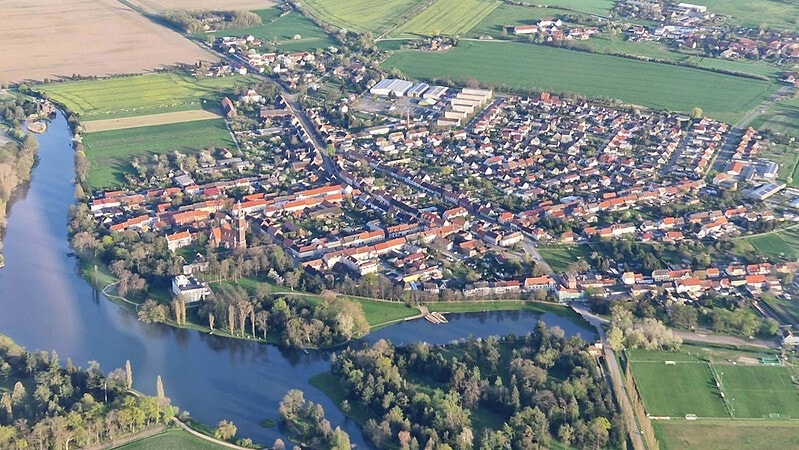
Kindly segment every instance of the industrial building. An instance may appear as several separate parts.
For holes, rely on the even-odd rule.
[[[406,80],[394,79],[383,79],[373,87],[370,89],[370,93],[379,96],[388,96],[393,93],[397,97],[405,96],[408,91],[414,84]]]

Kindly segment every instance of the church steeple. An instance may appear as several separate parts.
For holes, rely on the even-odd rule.
[[[247,228],[246,215],[241,209],[241,204],[239,200],[236,208],[233,212],[234,218],[234,248],[246,248],[246,230]]]

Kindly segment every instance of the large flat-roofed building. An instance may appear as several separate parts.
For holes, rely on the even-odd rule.
[[[407,97],[414,97],[418,98],[423,96],[423,94],[431,87],[425,83],[420,83],[422,84],[415,85],[407,91]]]
[[[423,95],[424,98],[438,99],[445,94],[448,90],[448,88],[444,86],[431,86]]]
[[[758,200],[764,200],[774,195],[778,192],[786,187],[785,183],[781,183],[768,183],[749,191],[746,195],[750,198]]]
[[[414,84],[406,80],[394,79],[389,79],[391,78],[382,80],[370,89],[370,93],[380,96],[388,96],[392,93],[398,97],[404,96],[413,85]]]

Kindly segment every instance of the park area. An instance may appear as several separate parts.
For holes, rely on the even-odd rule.
[[[84,134],[84,143],[89,164],[87,180],[92,189],[108,188],[123,185],[125,181],[125,174],[134,172],[130,162],[134,157],[145,158],[149,155],[170,153],[177,151],[188,153],[204,148],[224,147],[231,148],[235,145],[222,119],[212,119],[172,124],[90,133]]]
[[[383,68],[388,70],[396,68],[410,78],[430,80],[450,79],[463,83],[474,80],[502,89],[561,92],[571,92],[594,98],[617,98],[626,103],[661,109],[686,112],[697,106],[701,107],[708,116],[724,121],[735,122],[746,112],[753,109],[777,89],[776,83],[691,68],[633,60],[614,56],[574,51],[530,44],[501,41],[488,42],[463,42],[457,47],[445,53],[434,52],[398,51],[384,62]]]
[[[175,429],[171,429],[159,434],[128,443],[114,448],[120,450],[161,450],[165,449],[174,450],[218,450],[226,448],[221,445],[213,443],[193,435],[186,431]]]
[[[230,93],[238,86],[245,86],[255,80],[251,77],[243,76],[233,76],[197,79],[186,74],[174,73],[157,74],[72,82],[56,83],[39,86],[36,89],[47,94],[48,97],[79,115],[82,121],[120,118],[192,110],[209,109],[213,111],[219,111],[218,103],[225,93]]]
[[[792,367],[768,364],[780,362],[772,353],[718,351],[694,346],[685,346],[682,352],[655,352],[635,350],[627,352],[629,363],[648,414],[659,417],[665,416],[680,419],[691,414],[699,418],[718,418],[787,420],[799,417],[799,391],[793,380],[794,375]]]
[[[274,42],[279,50],[284,52],[305,51],[314,51],[318,49],[323,49],[336,44],[327,34],[306,17],[296,11],[285,12],[277,8],[253,10],[261,18],[262,24],[257,26],[245,28],[231,28],[211,33],[198,34],[197,37],[204,38],[209,35],[217,37],[251,35],[261,40]],[[300,39],[294,39],[298,34]]]
[[[0,17],[0,40],[3,44],[2,58],[0,58],[0,82],[19,82],[70,77],[74,74],[104,76],[112,74],[142,72],[180,63],[193,64],[200,60],[217,60],[217,57],[172,31],[155,23],[116,0],[73,0],[66,6],[62,0],[43,0],[35,2],[24,0],[4,0]]]
[[[439,35],[463,35],[467,33],[495,10],[502,2],[495,0],[437,0],[408,21],[397,26],[390,34],[394,37],[413,37]]]

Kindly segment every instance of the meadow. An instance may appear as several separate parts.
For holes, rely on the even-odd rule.
[[[552,8],[558,8],[598,15],[601,16],[607,16],[607,15],[613,7],[615,2],[614,0],[541,0],[534,3],[545,5]]]
[[[303,2],[303,8],[319,20],[337,27],[357,32],[370,32],[377,34],[398,24],[405,16],[410,14],[417,6],[421,4],[423,0],[351,0],[347,1],[333,0],[308,0]]]
[[[457,47],[445,53],[398,51],[382,64],[385,69],[398,69],[408,77],[427,80],[452,79],[461,83],[472,79],[504,89],[546,90],[556,92],[572,92],[590,97],[617,98],[626,103],[676,111],[688,111],[699,105],[708,116],[733,123],[778,89],[776,83],[716,73],[704,70],[639,61],[606,55],[567,50],[531,44],[497,41],[492,42],[463,42]]]
[[[542,257],[552,268],[555,272],[565,272],[569,265],[581,258],[586,259],[589,254],[589,250],[588,246],[582,245],[561,245],[563,246],[538,247],[538,251]]]
[[[391,32],[391,36],[402,37],[445,35],[451,36],[458,35],[465,35],[485,18],[502,3],[496,0],[437,0],[408,21],[401,24]]]
[[[654,421],[653,425],[661,450],[725,450],[734,449],[765,450],[799,448],[799,435],[796,431],[796,424],[788,422],[756,421],[737,420],[733,422],[720,420],[704,420],[700,421]]]
[[[232,91],[237,86],[246,85],[254,80],[250,77],[234,76],[215,78],[206,78],[198,80],[188,75],[175,73],[157,74],[50,84],[39,86],[36,89],[47,94],[52,99],[79,114],[82,120],[110,119],[198,109],[203,109],[203,105],[218,111],[218,102],[224,92]]]
[[[799,98],[790,98],[776,103],[752,122],[751,126],[759,130],[769,130],[773,132],[795,137],[799,137]]]
[[[177,450],[217,450],[226,448],[195,436],[183,430],[171,429],[159,434],[123,445],[114,448],[120,450],[160,450],[164,449]]]
[[[154,154],[166,154],[175,151],[192,152],[202,148],[219,147],[233,147],[235,146],[222,118],[173,124],[84,134],[84,143],[89,164],[87,180],[92,189],[120,186],[125,182],[125,173],[132,173],[131,159],[136,156],[141,158]]]
[[[695,352],[690,354],[685,351],[674,353],[637,351],[628,353],[634,376],[648,413],[654,416],[682,417],[687,414],[694,414],[701,418],[747,418],[754,419],[769,418],[790,419],[799,414],[799,391],[792,381],[790,369],[780,366],[765,366],[757,364],[758,353],[739,353],[735,365],[726,360],[737,356],[728,352],[699,354],[696,347],[687,347]],[[675,361],[668,365],[664,361]],[[750,364],[738,362],[755,362]]]
[[[505,28],[509,26],[531,25],[537,23],[539,19],[566,12],[562,10],[554,10],[550,8],[536,8],[525,6],[513,5],[506,3],[502,3],[468,32],[466,36],[473,37],[486,36],[501,37],[506,35]]]
[[[252,35],[260,39],[275,42],[279,50],[287,52],[302,51],[314,51],[320,48],[325,48],[336,44],[328,35],[311,21],[296,11],[292,11],[284,15],[281,9],[274,8],[253,11],[262,18],[262,24],[254,27],[234,29],[233,28],[206,34],[201,34],[197,36],[203,38],[208,34],[218,37]],[[295,40],[295,35],[300,35],[301,39]]]
[[[707,6],[710,12],[730,16],[734,25],[756,28],[762,26],[784,31],[789,30],[794,31],[799,30],[799,20],[796,12],[799,7],[799,1],[795,0],[749,0],[745,1],[735,0],[703,0],[701,4]]]

